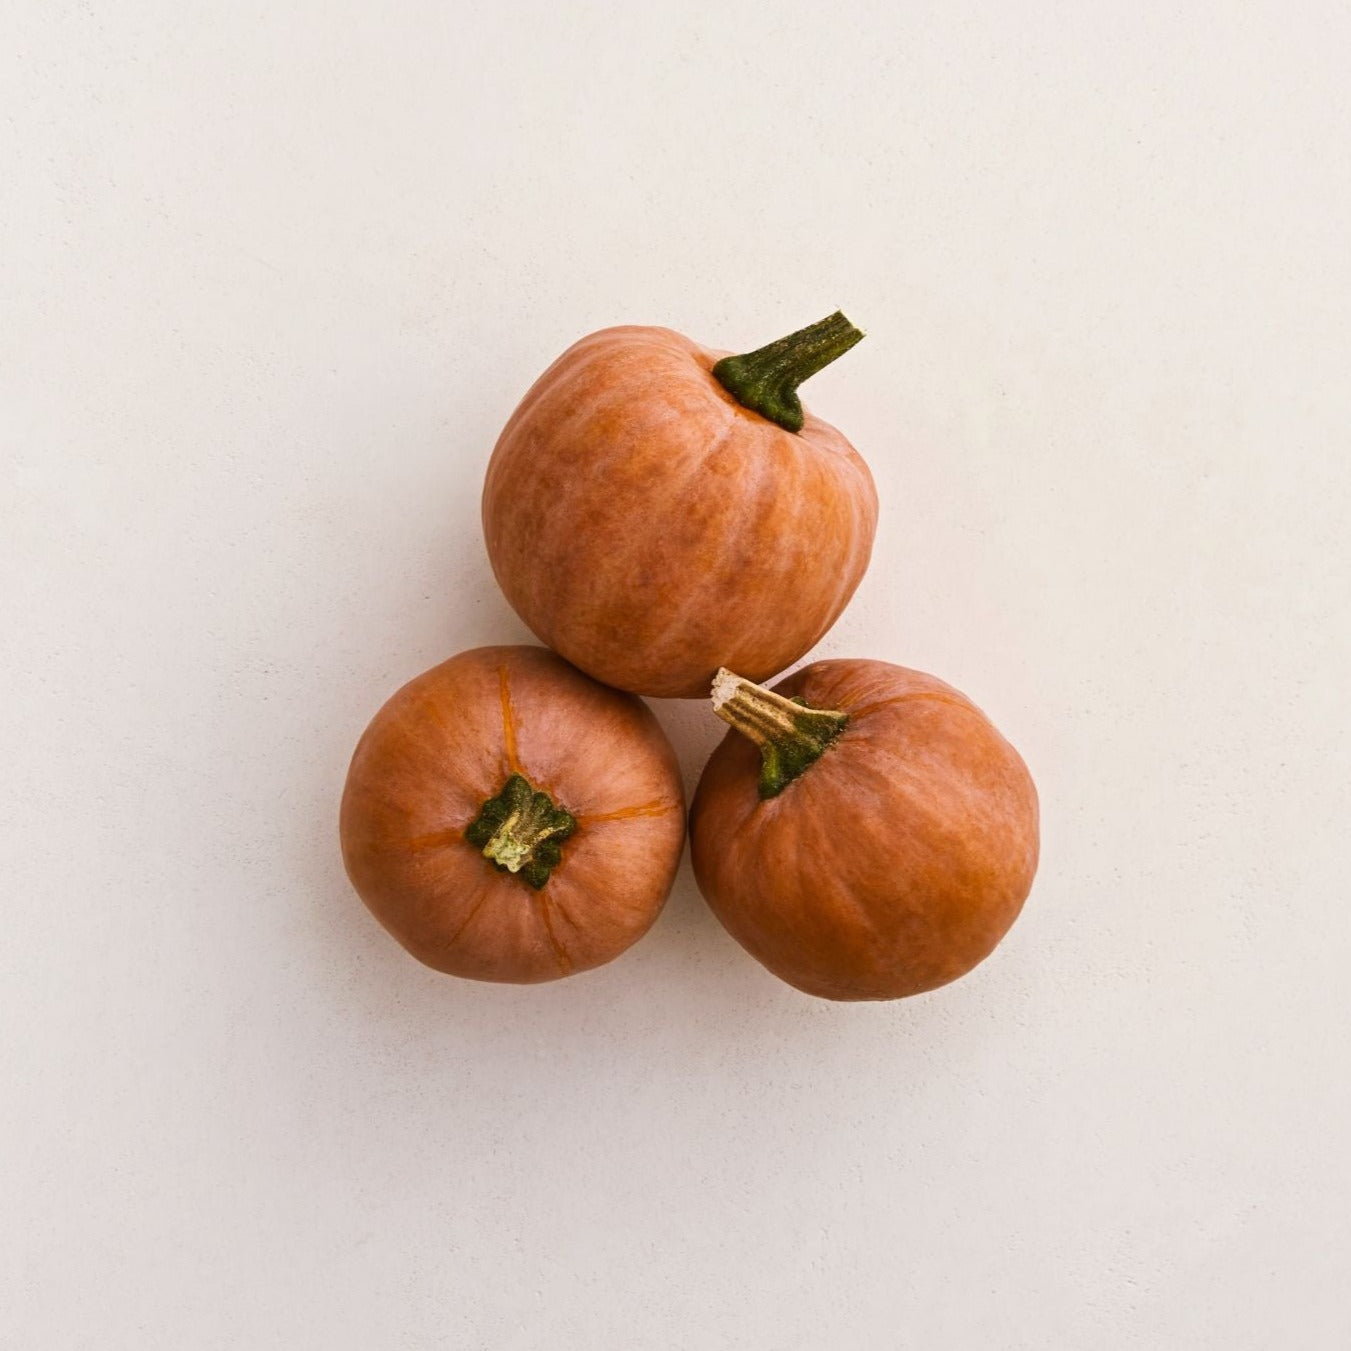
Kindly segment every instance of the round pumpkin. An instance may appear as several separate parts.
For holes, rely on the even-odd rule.
[[[356,890],[379,921],[415,958],[440,971],[485,981],[544,982],[598,966],[624,951],[653,925],[671,887],[685,838],[683,789],[675,754],[651,712],[638,698],[603,687],[542,648],[503,645],[466,651],[420,675],[394,694],[366,729],[353,756],[341,805],[340,832],[345,865]]]
[[[796,385],[858,341],[862,334],[838,314],[753,353],[730,358],[663,327],[617,327],[594,333],[573,345],[536,381],[502,431],[488,466],[482,502],[483,527],[491,566],[510,604],[539,638],[585,672],[615,687],[653,696],[690,697],[705,694],[714,671],[726,664],[762,680],[793,664],[827,632],[852,595],[868,564],[877,518],[877,497],[867,465],[838,430],[801,409]]]
[[[691,812],[692,858],[698,886],[727,930],[769,970],[806,993],[838,1000],[889,999],[922,993],[960,977],[989,955],[1018,915],[1031,886],[1038,857],[1038,800],[1033,782],[1019,754],[967,697],[930,675],[877,661],[832,659],[806,667],[770,690],[723,671],[714,682],[714,708],[733,728],[708,761]]]

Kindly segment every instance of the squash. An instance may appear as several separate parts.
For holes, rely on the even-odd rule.
[[[933,676],[879,661],[833,660],[809,665],[770,690],[723,670],[714,681],[714,710],[734,728],[716,748],[700,779],[691,813],[692,858],[698,886],[725,928],[769,970],[806,993],[837,1000],[888,999],[918,994],[959,978],[990,954],[1018,915],[1031,886],[1038,857],[1038,800],[1033,782],[1020,756],[969,699]]]
[[[358,893],[383,926],[416,958],[439,971],[481,980],[527,983],[551,980],[601,965],[625,950],[653,925],[670,889],[685,839],[683,789],[675,754],[651,712],[638,698],[603,687],[539,647],[502,646],[463,652],[405,684],[378,712],[355,748],[341,804],[340,831],[345,866]]]
[[[490,563],[508,601],[538,637],[579,668],[617,688],[654,696],[692,697],[706,693],[712,674],[724,663],[762,680],[794,663],[827,632],[852,595],[867,567],[877,519],[877,497],[867,465],[838,430],[801,409],[796,386],[856,343],[863,335],[839,313],[753,353],[729,358],[668,329],[628,326],[595,332],[570,348],[536,381],[502,431],[487,469],[482,502],[483,527]]]

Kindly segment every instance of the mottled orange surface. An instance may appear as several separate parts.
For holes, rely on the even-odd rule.
[[[510,603],[540,639],[592,676],[620,688],[654,696],[704,696],[715,669],[724,664],[753,680],[767,679],[797,660],[828,630],[853,593],[867,566],[877,519],[877,496],[865,462],[835,428],[807,413],[801,433],[793,434],[738,404],[709,373],[721,356],[666,328],[618,327],[591,334],[566,351],[535,383],[502,431],[486,474],[482,521],[492,567]]]
[[[477,980],[543,982],[600,965],[625,950],[652,926],[669,892],[684,841],[684,791],[673,751],[651,712],[639,699],[601,686],[542,648],[507,646],[469,650],[413,679],[378,712],[356,747],[343,796],[340,826],[344,860],[353,885],[377,918],[416,958],[439,970]],[[577,831],[562,844],[562,859],[540,891],[492,865],[463,833],[512,773],[520,773],[577,819]]]
[[[693,865],[700,888],[725,927],[771,971],[806,993],[840,1000],[889,999],[927,991],[964,975],[992,951],[1019,913],[1033,881],[1038,855],[1038,804],[1035,786],[1020,756],[969,699],[934,677],[876,660],[834,660],[810,665],[774,687],[815,707],[845,711],[851,719],[837,740],[774,799],[758,798],[759,750],[735,730],[714,751],[697,789],[691,819]]]

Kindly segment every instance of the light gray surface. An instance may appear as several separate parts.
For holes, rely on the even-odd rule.
[[[18,1351],[411,1348],[1341,1348],[1351,1343],[1348,819],[1351,191],[1345,5],[585,5],[26,3],[0,16],[0,553],[4,916],[0,950],[0,1346]],[[1044,867],[1024,917],[992,962],[952,989],[894,1006],[832,1007],[778,985],[704,911],[686,870],[654,934],[608,970],[533,991],[460,984],[417,968],[370,921],[342,877],[333,820],[348,753],[366,719],[399,682],[463,646],[524,636],[493,587],[479,541],[478,484],[496,432],[534,375],[577,335],[612,322],[663,322],[714,345],[753,346],[842,305],[870,337],[806,394],[872,461],[884,507],[872,572],[820,654],[877,656],[932,670],[970,693],[1025,753],[1043,792]],[[665,704],[691,782],[719,730],[703,706]]]

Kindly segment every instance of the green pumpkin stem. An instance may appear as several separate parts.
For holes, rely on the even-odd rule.
[[[711,372],[727,392],[742,405],[792,432],[799,432],[803,424],[803,410],[796,391],[797,386],[845,353],[865,336],[839,310],[825,319],[749,353],[722,358]]]
[[[763,800],[776,796],[817,760],[844,729],[849,717],[842,711],[813,709],[799,700],[788,698],[721,668],[715,676],[712,689],[713,712],[760,748],[762,759],[758,793]]]
[[[577,822],[571,814],[556,805],[547,793],[537,790],[520,774],[512,773],[499,793],[482,804],[479,814],[465,830],[465,838],[499,869],[519,876],[536,890],[542,889],[562,857],[561,844],[576,831]]]

